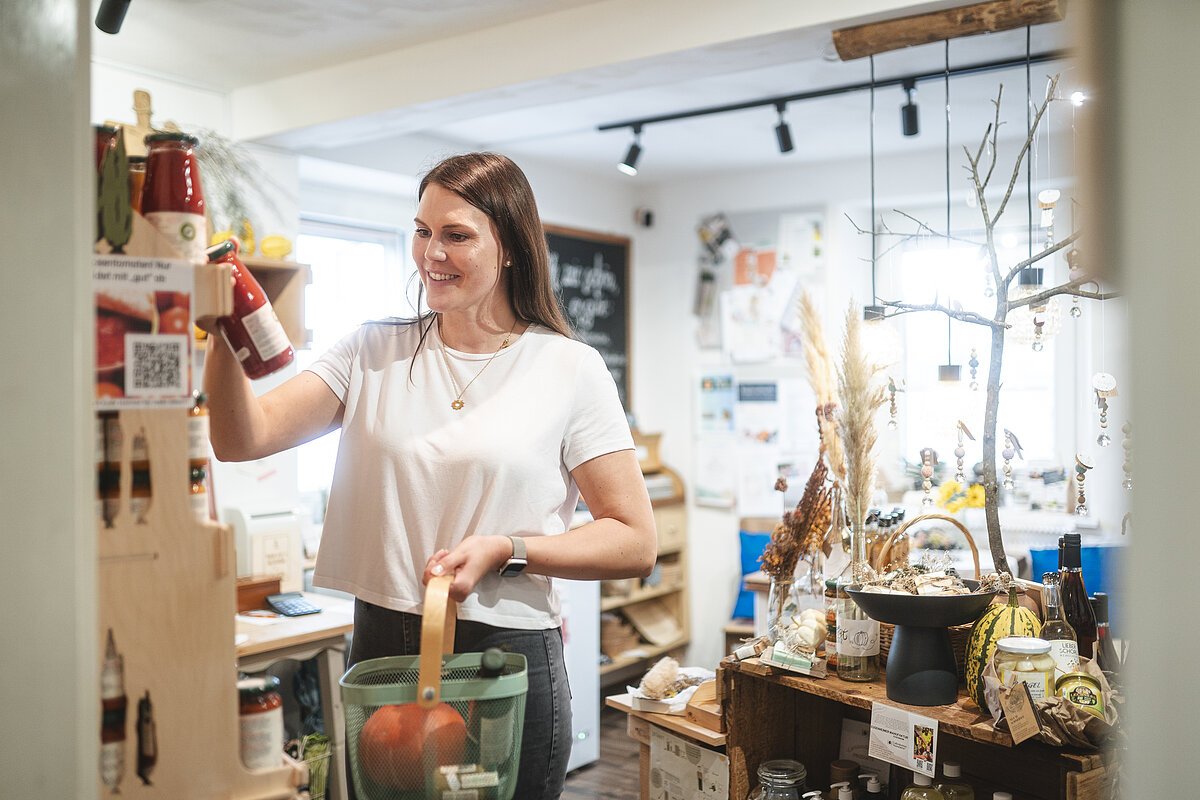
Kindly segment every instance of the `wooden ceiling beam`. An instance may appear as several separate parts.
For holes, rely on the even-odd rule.
[[[1066,0],[989,0],[956,8],[834,30],[832,36],[839,58],[846,61],[907,47],[989,32],[996,32],[1063,20],[1066,12]]]

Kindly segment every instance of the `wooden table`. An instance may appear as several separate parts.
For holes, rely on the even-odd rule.
[[[331,800],[347,800],[349,796],[345,771],[344,715],[338,680],[344,672],[346,641],[345,636],[352,631],[354,604],[352,600],[316,593],[304,593],[305,598],[322,608],[322,612],[298,617],[278,617],[269,624],[255,624],[238,617],[236,627],[239,642],[236,647],[238,669],[249,673],[262,672],[278,661],[291,659],[301,661],[318,657],[321,702],[326,732],[329,737],[331,754],[327,797]]]
[[[654,725],[712,749],[724,752],[726,736],[691,722],[684,716],[641,711],[633,709],[630,695],[626,693],[605,698],[605,704],[609,707],[625,712],[628,716],[627,725],[627,735],[639,742],[640,800],[649,800],[650,742],[650,725]]]

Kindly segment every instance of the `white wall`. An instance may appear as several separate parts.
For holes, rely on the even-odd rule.
[[[692,385],[701,370],[723,365],[719,351],[700,349],[696,344],[697,321],[692,312],[699,248],[695,228],[701,217],[719,211],[729,213],[785,209],[824,209],[826,216],[825,244],[828,267],[824,292],[815,298],[824,308],[830,347],[839,350],[844,314],[852,293],[859,307],[870,297],[870,238],[855,231],[845,215],[866,228],[870,215],[869,161],[790,165],[783,157],[777,169],[753,173],[713,176],[642,188],[637,203],[655,211],[655,226],[635,236],[635,328],[632,361],[634,407],[643,430],[663,432],[662,453],[664,461],[683,472],[691,486],[693,469]],[[736,513],[689,504],[693,632],[689,663],[714,664],[723,653],[722,625],[730,616],[740,579]],[[945,153],[937,149],[877,161],[877,209],[937,207],[939,214],[924,218],[937,229],[944,229]],[[1106,519],[1119,521],[1128,498],[1120,495],[1120,459],[1119,429],[1123,414],[1114,414],[1116,437],[1089,481],[1089,497]],[[1056,423],[1067,432],[1078,424],[1080,436],[1095,437],[1095,413],[1075,419],[1087,404],[1085,396],[1076,403],[1064,398],[1056,410]],[[740,376],[805,377],[802,361],[780,361],[767,365],[735,369]],[[965,180],[952,171],[953,226],[975,224],[978,212],[965,206]],[[1106,344],[1119,356],[1125,336],[1122,313],[1109,311]],[[1024,226],[1025,201],[1023,176],[1004,219]],[[1081,381],[1068,369],[1057,390],[1069,394]],[[1000,173],[1015,154],[1011,143],[1000,142]],[[1072,458],[1076,443],[1072,436],[1062,436],[1060,458]],[[894,299],[886,274],[879,272],[879,296]],[[1089,363],[1081,358],[1075,371],[1088,374],[1083,386],[1090,385]],[[1093,321],[1098,313],[1093,305],[1086,307],[1085,323]],[[1070,344],[1064,342],[1063,364],[1070,362]],[[1109,371],[1118,372],[1113,355]],[[962,159],[955,154],[954,171]],[[1053,183],[1067,186],[1065,177]]]

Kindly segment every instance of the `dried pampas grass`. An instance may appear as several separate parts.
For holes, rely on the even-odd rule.
[[[839,428],[845,449],[846,478],[845,491],[848,512],[856,525],[862,525],[869,507],[875,480],[875,447],[877,436],[875,425],[875,414],[886,400],[886,389],[880,378],[881,368],[868,358],[862,343],[861,319],[852,300],[847,312],[841,367],[838,372],[838,389],[841,402]]]
[[[838,389],[833,361],[827,346],[822,321],[809,294],[806,290],[801,293],[798,303],[801,322],[805,335],[803,348],[808,375],[817,401],[816,412],[821,444],[833,479],[840,483],[844,482],[846,474],[844,450],[833,414],[838,402]]]

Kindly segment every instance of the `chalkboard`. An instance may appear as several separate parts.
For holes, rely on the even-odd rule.
[[[628,281],[630,242],[628,238],[554,226],[546,226],[552,283],[568,319],[580,340],[596,348],[602,356],[616,383],[622,404],[629,412],[629,320]]]

